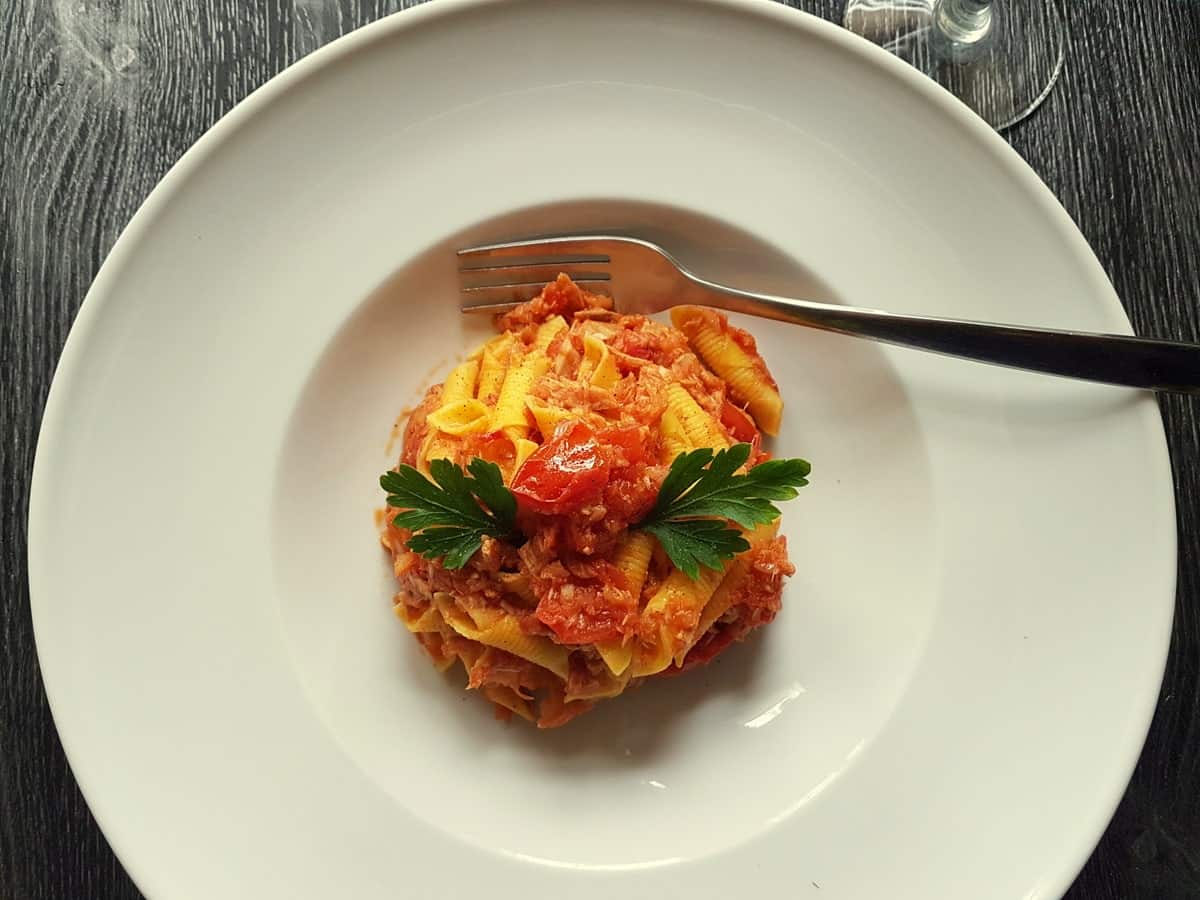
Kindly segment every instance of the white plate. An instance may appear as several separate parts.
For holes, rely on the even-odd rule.
[[[391,420],[485,328],[457,315],[452,247],[535,232],[616,228],[660,240],[704,273],[741,284],[905,311],[1122,332],[1129,326],[1100,267],[1054,198],[1004,143],[954,101],[882,52],[830,25],[767,2],[669,0],[446,2],[387,19],[311,56],[247,100],[190,151],[148,200],[99,274],[63,353],[38,447],[30,520],[32,608],[47,691],[74,771],[100,824],[139,885],[152,897],[454,897],[729,897],[746,888],[775,897],[1046,897],[1065,889],[1105,825],[1137,758],[1161,676],[1172,613],[1175,533],[1170,473],[1155,401],[1141,394],[990,368],[764,323],[752,324],[789,404],[779,451],[814,460],[814,480],[784,522],[798,569],[775,625],[704,672],[647,686],[554,733],[494,723],[486,705],[434,671],[390,613],[391,584],[371,519]]]

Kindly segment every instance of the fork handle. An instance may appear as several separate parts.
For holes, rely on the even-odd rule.
[[[1200,394],[1200,344],[1108,334],[1043,329],[984,322],[914,316],[745,292],[692,277],[706,299],[695,302],[727,310],[977,361],[1103,383],[1168,392]]]

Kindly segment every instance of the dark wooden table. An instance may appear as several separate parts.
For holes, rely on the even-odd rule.
[[[416,2],[409,0],[0,0],[0,501],[0,642],[0,899],[140,897],[98,830],[67,767],[42,691],[31,628],[25,566],[25,521],[36,434],[55,363],[87,287],[121,229],[168,167],[230,107],[285,66],[336,36]],[[1070,211],[1108,271],[1139,333],[1200,341],[1200,0],[1068,0],[1068,61],[1064,76],[1044,108],[1006,135]],[[1177,482],[1180,538],[1179,587],[1170,660],[1147,744],[1119,811],[1070,893],[1071,898],[1200,898],[1200,411],[1195,400],[1171,397],[1161,401]],[[842,0],[791,0],[791,4],[831,19],[840,15]]]

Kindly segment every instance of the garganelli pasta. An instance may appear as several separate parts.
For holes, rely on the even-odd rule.
[[[441,670],[461,662],[468,684],[493,702],[501,719],[515,714],[544,728],[561,725],[602,699],[616,696],[649,676],[672,674],[704,663],[757,627],[770,622],[779,610],[783,580],[793,572],[777,522],[738,529],[746,549],[690,575],[675,565],[658,537],[636,526],[652,511],[673,460],[698,449],[750,444],[742,475],[769,459],[760,436],[778,432],[783,402],[751,336],[711,310],[678,306],[669,326],[641,316],[616,314],[608,298],[592,295],[561,275],[536,298],[497,319],[499,334],[454,369],[443,384],[432,387],[407,421],[400,463],[428,476],[447,460],[465,469],[477,458],[495,464],[517,503],[513,539],[488,536],[458,569],[409,549],[415,532],[388,521],[381,535],[399,583],[394,612]]]

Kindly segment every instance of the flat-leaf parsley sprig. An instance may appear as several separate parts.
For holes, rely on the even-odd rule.
[[[655,535],[675,566],[693,579],[698,578],[700,565],[718,570],[725,561],[749,549],[749,544],[739,530],[727,526],[728,520],[746,528],[772,522],[782,514],[774,502],[796,498],[799,488],[807,485],[811,466],[804,459],[782,459],[763,462],[741,476],[733,474],[749,459],[751,445],[743,443],[715,453],[708,447],[681,454],[675,458],[661,487],[654,508],[636,527]]]
[[[442,557],[445,569],[461,569],[480,548],[484,535],[510,541],[519,538],[515,523],[516,499],[503,483],[501,470],[496,464],[480,458],[473,458],[468,465],[469,476],[461,468],[447,459],[435,459],[430,462],[431,481],[411,466],[403,465],[380,476],[381,487],[388,493],[387,505],[403,510],[393,518],[393,524],[414,532],[406,544],[411,551],[429,559]]]

